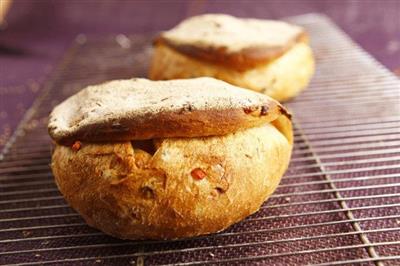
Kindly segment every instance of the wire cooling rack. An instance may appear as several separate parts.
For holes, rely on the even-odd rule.
[[[317,73],[310,86],[303,94],[286,105],[294,112],[295,134],[295,147],[290,167],[274,195],[263,205],[260,211],[225,231],[217,234],[179,241],[124,241],[113,238],[87,226],[79,216],[65,202],[56,187],[49,166],[51,150],[51,142],[46,131],[47,116],[53,106],[86,85],[111,79],[145,76],[151,51],[150,38],[143,36],[122,36],[102,38],[79,36],[46,86],[3,151],[0,163],[0,264],[34,265],[39,264],[75,265],[114,264],[152,265],[157,264],[265,264],[288,265],[308,264],[319,265],[400,265],[400,81],[396,77],[355,44],[326,17],[314,13],[287,19],[308,28],[317,62]]]

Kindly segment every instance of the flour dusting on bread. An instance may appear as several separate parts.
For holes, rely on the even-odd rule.
[[[207,49],[211,47],[224,49],[228,52],[238,52],[243,49],[258,47],[273,48],[286,46],[304,32],[303,28],[282,21],[251,19],[237,18],[229,15],[221,14],[207,14],[205,15],[195,16],[185,20],[172,29],[162,34],[163,38],[176,45],[189,45]]]
[[[282,108],[279,103],[266,96],[246,90],[212,78],[190,79],[166,81],[152,81],[144,79],[117,80],[85,88],[56,107],[50,115],[49,128],[50,135],[58,142],[64,139],[109,140],[144,139],[158,137],[191,137],[196,136],[219,135],[254,126],[276,119],[281,114]]]

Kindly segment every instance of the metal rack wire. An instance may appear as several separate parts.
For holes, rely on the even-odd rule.
[[[112,38],[78,38],[45,88],[2,153],[0,164],[0,264],[32,265],[37,264],[77,265],[90,264],[216,264],[252,264],[375,265],[400,265],[400,83],[398,79],[357,46],[327,18],[316,13],[288,19],[306,27],[310,33],[318,65],[316,76],[308,90],[287,105],[295,115],[295,145],[291,165],[276,192],[257,213],[221,233],[192,239],[169,241],[122,241],[107,236],[87,226],[82,220],[65,202],[55,186],[49,166],[51,149],[50,140],[46,132],[47,115],[54,105],[86,85],[110,79],[145,76],[150,50],[149,37],[131,36],[131,47],[122,47]]]

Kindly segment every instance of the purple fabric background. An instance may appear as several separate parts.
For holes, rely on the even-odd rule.
[[[120,1],[70,0],[15,0],[7,16],[7,27],[0,31],[0,148],[5,144],[25,112],[30,106],[40,90],[41,86],[75,36],[80,33],[95,35],[105,35],[123,33],[127,34],[156,32],[170,28],[186,17],[202,13],[229,13],[237,16],[273,19],[312,12],[320,12],[329,16],[357,42],[391,70],[400,68],[400,0],[367,1],[344,1],[334,0],[326,1],[294,0],[272,1],[214,1],[210,0],[188,1]]]

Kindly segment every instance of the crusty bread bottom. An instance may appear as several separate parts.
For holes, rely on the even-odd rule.
[[[70,205],[81,214],[88,224],[109,234],[124,239],[170,239],[195,236],[220,231],[258,210],[261,205],[276,188],[289,162],[292,146],[292,132],[290,120],[284,115],[271,123],[222,136],[195,138],[170,138],[151,141],[140,141],[112,143],[84,143],[73,148],[65,146],[56,145],[52,160],[52,167],[58,187]]]
[[[262,92],[279,101],[287,100],[295,96],[307,86],[315,70],[313,54],[311,49],[307,43],[301,42],[295,45],[283,55],[269,63],[244,71],[239,71],[220,65],[210,63],[193,58],[178,52],[171,48],[163,44],[157,44],[155,48],[149,75],[150,79],[158,80],[162,80],[199,77],[204,76],[208,76],[223,80],[237,86],[254,90],[258,92]]]

